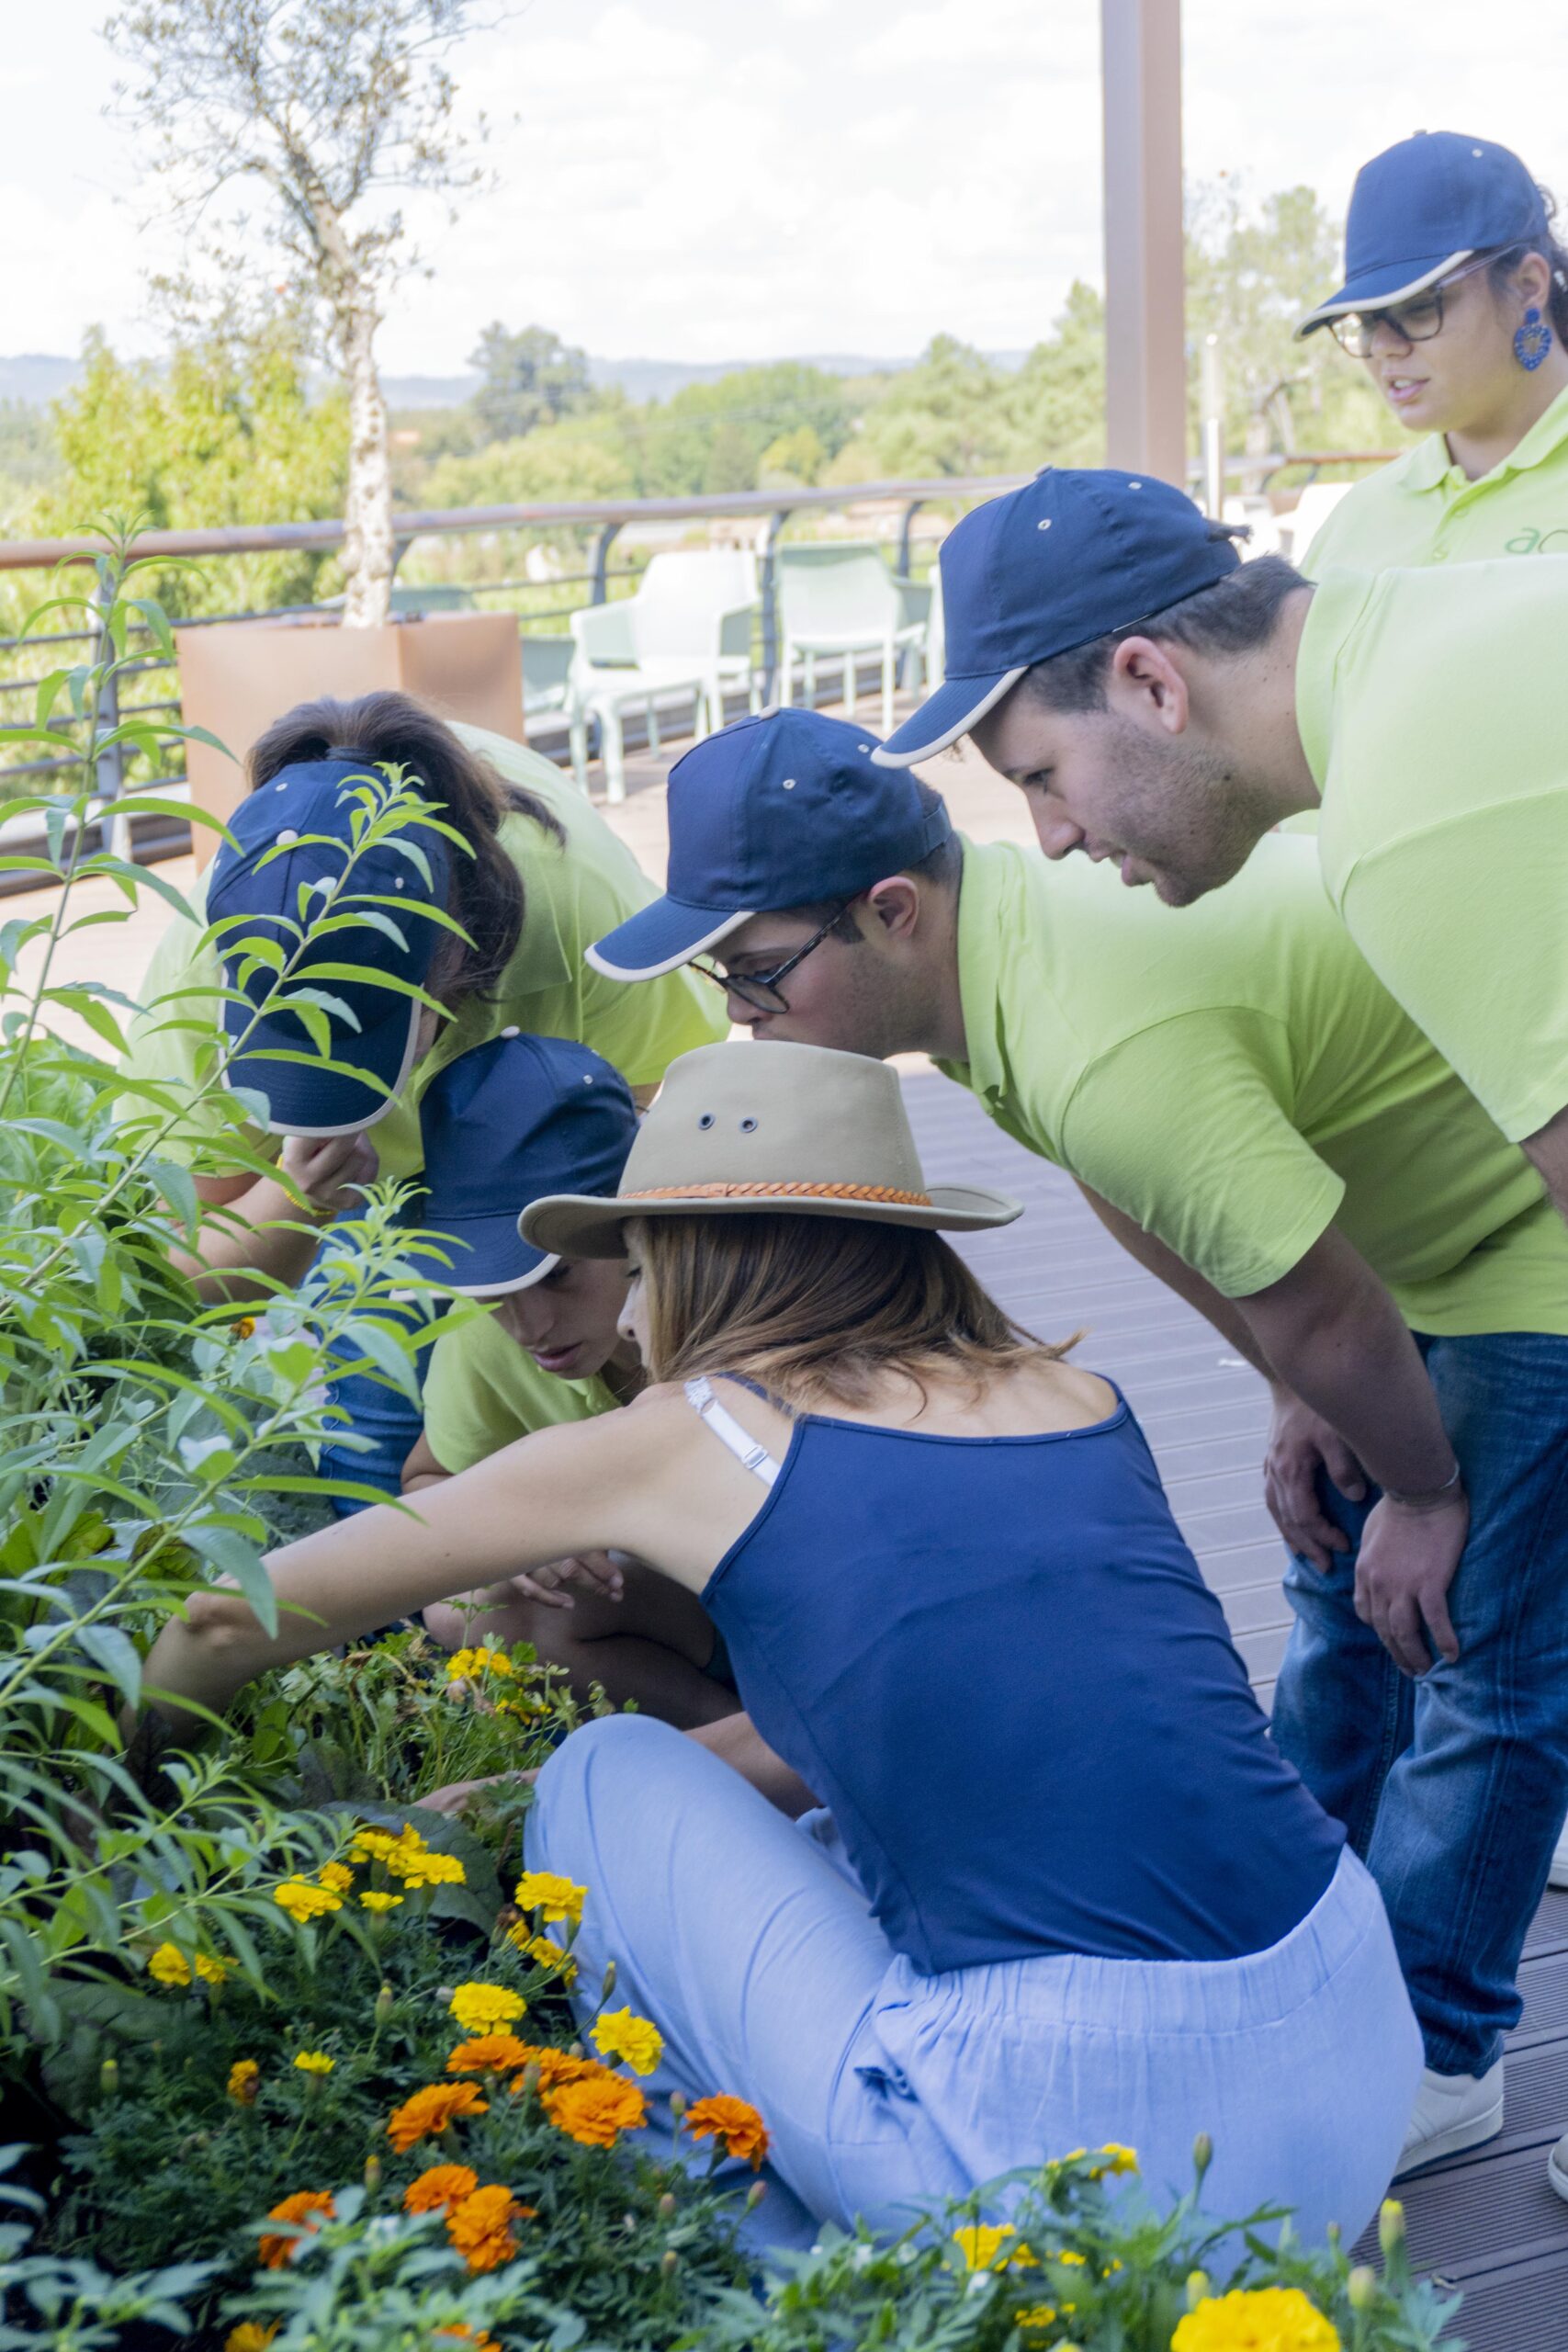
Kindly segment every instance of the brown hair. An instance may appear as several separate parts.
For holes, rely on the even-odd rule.
[[[649,1317],[650,1376],[656,1383],[722,1373],[747,1374],[789,1400],[824,1397],[853,1406],[866,1402],[878,1374],[895,1369],[923,1387],[924,1378],[956,1373],[981,1382],[987,1373],[1038,1357],[1056,1361],[1074,1341],[1053,1347],[1033,1339],[994,1301],[951,1247],[937,1233],[870,1221],[776,1214],[636,1219],[627,1238],[643,1272]]]
[[[1258,650],[1272,636],[1284,603],[1296,590],[1313,585],[1281,556],[1266,554],[1236,567],[1214,582],[1168,607],[1030,667],[1017,691],[1054,711],[1076,715],[1107,708],[1107,681],[1117,644],[1130,636],[1177,645],[1205,656],[1236,656]]]
[[[1538,253],[1547,261],[1551,274],[1547,313],[1559,338],[1568,345],[1568,252],[1557,235],[1558,207],[1550,190],[1538,183],[1537,187],[1543,206],[1546,226],[1544,234],[1517,243],[1491,257],[1487,273],[1487,282],[1495,297],[1508,292],[1513,274],[1530,253]]]
[[[524,885],[515,863],[498,839],[502,820],[512,812],[526,815],[557,842],[565,845],[565,831],[543,800],[503,778],[418,700],[405,693],[380,690],[346,702],[326,697],[296,707],[273,723],[253,747],[248,759],[249,788],[256,791],[290,764],[341,752],[401,766],[428,799],[437,802],[473,852],[471,857],[454,856],[452,912],[468,935],[467,942],[448,937],[428,985],[452,1009],[466,998],[493,991],[517,946],[525,915]]]

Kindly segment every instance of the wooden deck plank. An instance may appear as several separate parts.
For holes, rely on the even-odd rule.
[[[1223,1606],[1262,1704],[1269,1705],[1291,1615],[1280,1587],[1284,1553],[1262,1501],[1259,1470],[1269,1413],[1265,1384],[1235,1359],[1198,1316],[1120,1251],[1060,1171],[1029,1155],[987,1121],[972,1099],[939,1076],[908,1075],[906,1095],[930,1178],[991,1185],[1025,1201],[1026,1214],[1015,1226],[964,1241],[964,1254],[1012,1313],[1044,1336],[1085,1326],[1080,1360],[1119,1381],[1148,1434],[1179,1520]],[[1464,2292],[1459,2329],[1473,2352],[1564,2352],[1568,2345],[1568,2209],[1549,2189],[1545,2153],[1568,2122],[1568,1893],[1550,1893],[1533,1927],[1519,1980],[1525,2011],[1508,2046],[1504,2133],[1483,2149],[1429,2168],[1400,2187],[1415,2260]],[[1362,2251],[1376,2256],[1371,2233]]]

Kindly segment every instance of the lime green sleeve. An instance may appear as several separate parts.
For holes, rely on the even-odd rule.
[[[1334,1219],[1345,1189],[1341,1178],[1323,1161],[1292,1122],[1286,1040],[1280,1025],[1252,1011],[1239,1009],[1190,1013],[1148,1028],[1094,1059],[1077,1086],[1062,1123],[1063,1161],[1070,1172],[1170,1248],[1225,1297],[1245,1297],[1271,1285],[1292,1269]]]
[[[633,1087],[660,1083],[670,1064],[685,1052],[726,1039],[729,1026],[725,997],[713,984],[685,967],[647,982],[616,982],[585,965],[581,998],[581,1040],[609,1062]]]
[[[613,1402],[600,1382],[566,1382],[543,1372],[493,1315],[486,1315],[437,1340],[423,1382],[424,1434],[429,1449],[445,1471],[457,1474],[536,1430],[592,1417]]]

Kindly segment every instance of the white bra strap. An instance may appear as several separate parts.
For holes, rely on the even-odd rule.
[[[771,1488],[779,1476],[781,1465],[760,1442],[752,1439],[717,1397],[705,1375],[689,1380],[684,1385],[685,1396],[717,1438],[745,1467]]]

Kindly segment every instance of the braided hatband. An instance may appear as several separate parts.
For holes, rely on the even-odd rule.
[[[749,1198],[807,1198],[838,1199],[924,1207],[932,1206],[929,1194],[889,1187],[835,1182],[814,1182],[800,1181],[755,1182],[718,1182],[645,1189],[618,1195],[619,1201]]]

